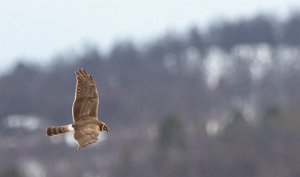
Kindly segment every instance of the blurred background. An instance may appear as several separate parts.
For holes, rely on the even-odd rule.
[[[87,177],[197,177],[300,177],[300,47],[300,3],[296,1],[268,0],[254,0],[250,1],[232,0],[223,1],[209,0],[198,1],[192,0],[143,1],[139,0],[118,1],[114,0],[50,0],[12,0],[0,2],[0,177],[66,177],[70,176]],[[78,151],[71,134],[48,138],[44,131],[47,126],[71,123],[71,106],[74,98],[75,82],[75,69],[82,67],[92,74],[96,81],[100,95],[100,119],[108,124],[110,132],[99,135],[99,142]]]

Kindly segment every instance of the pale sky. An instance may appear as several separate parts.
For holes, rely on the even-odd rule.
[[[137,42],[148,42],[152,37],[158,36],[171,29],[179,32],[184,31],[194,24],[201,28],[219,18],[228,18],[230,19],[251,16],[259,12],[265,12],[283,17],[291,11],[300,7],[300,0],[228,0],[224,1],[216,0],[0,0],[0,74],[21,60],[42,63],[49,63],[57,54],[72,51],[78,52],[84,44],[93,43],[103,50],[107,50],[116,40],[125,39],[132,39]]]

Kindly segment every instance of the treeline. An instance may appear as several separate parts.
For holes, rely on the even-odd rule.
[[[191,30],[189,36],[194,40],[191,40],[194,45],[200,47],[204,47],[217,46],[227,50],[237,45],[244,44],[257,44],[262,43],[267,44],[271,46],[281,45],[298,46],[300,39],[300,34],[298,29],[300,28],[300,12],[295,12],[290,14],[288,18],[281,20],[273,16],[269,15],[259,15],[254,17],[250,19],[240,19],[232,21],[218,21],[210,26],[209,30],[201,33],[196,28]]]

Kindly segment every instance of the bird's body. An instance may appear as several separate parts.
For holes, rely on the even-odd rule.
[[[75,99],[73,103],[72,111],[73,123],[68,125],[48,127],[46,131],[48,136],[58,135],[63,133],[70,132],[74,132],[74,138],[77,142],[78,146],[78,149],[84,147],[89,144],[95,143],[98,139],[99,132],[104,131],[108,131],[108,128],[105,123],[99,121],[98,114],[98,110],[99,100],[96,85],[91,75],[86,72],[86,71],[82,69],[78,69],[76,72],[76,84]]]

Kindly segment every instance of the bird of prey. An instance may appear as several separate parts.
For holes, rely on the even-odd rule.
[[[73,103],[72,110],[73,123],[68,125],[58,126],[51,126],[46,129],[47,136],[59,135],[68,132],[74,132],[74,138],[78,145],[77,149],[82,148],[90,144],[95,143],[98,139],[99,132],[104,131],[108,131],[108,128],[106,124],[98,120],[98,110],[99,100],[96,85],[94,80],[91,75],[87,73],[84,69],[79,69],[75,72],[76,74],[76,83],[75,98]]]

